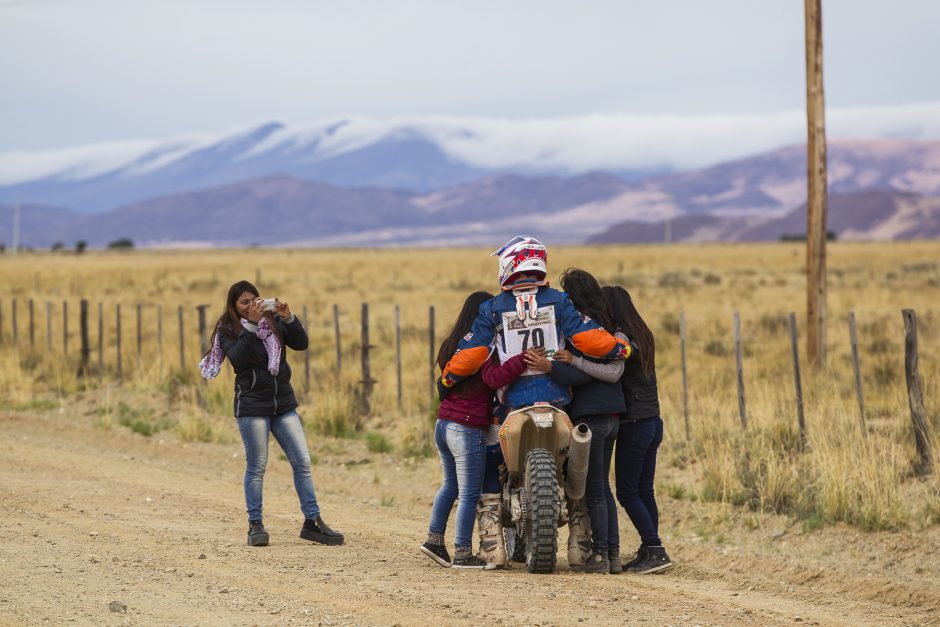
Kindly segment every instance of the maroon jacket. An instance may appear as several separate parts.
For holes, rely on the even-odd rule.
[[[518,354],[500,365],[498,356],[494,353],[491,357],[475,375],[457,384],[446,396],[439,407],[438,418],[442,420],[450,420],[473,428],[486,429],[492,424],[494,391],[511,383],[525,371],[524,354]]]

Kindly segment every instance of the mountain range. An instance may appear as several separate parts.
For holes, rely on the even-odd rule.
[[[22,245],[40,247],[83,240],[96,247],[125,236],[139,245],[276,245],[331,246],[493,244],[510,233],[525,232],[556,243],[634,241],[663,241],[668,222],[672,241],[771,240],[805,231],[805,147],[792,146],[696,170],[642,174],[636,171],[551,172],[530,164],[496,169],[458,159],[430,136],[407,131],[343,141],[341,150],[329,140],[343,128],[324,128],[302,141],[278,125],[267,125],[223,139],[182,147],[126,147],[106,155],[83,152],[31,170],[40,177],[28,178],[29,163],[0,172],[0,241],[12,230],[12,200],[22,201]],[[938,237],[935,227],[940,186],[940,143],[899,140],[845,140],[829,142],[830,227],[842,239]],[[12,161],[0,157],[0,167]]]

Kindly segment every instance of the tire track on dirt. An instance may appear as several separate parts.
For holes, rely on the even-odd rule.
[[[740,558],[750,573],[726,573],[703,566],[723,562],[721,548],[675,542],[678,566],[665,576],[595,576],[568,574],[562,556],[556,575],[533,577],[520,569],[492,573],[448,571],[428,562],[417,553],[435,486],[433,461],[410,468],[384,457],[366,469],[329,463],[315,466],[314,473],[326,517],[347,534],[348,545],[340,548],[314,546],[296,537],[300,522],[288,464],[278,461],[274,445],[264,495],[272,546],[262,549],[243,546],[243,535],[240,444],[182,444],[170,438],[148,440],[121,430],[103,431],[86,419],[0,414],[0,470],[7,488],[0,497],[0,506],[10,514],[0,532],[0,619],[30,625],[44,621],[119,624],[469,624],[483,621],[510,624],[791,624],[795,622],[848,625],[931,622],[930,607],[886,605],[874,599],[846,598],[823,591],[776,592],[767,584],[782,566],[773,563],[766,574],[759,569],[760,556]],[[107,604],[117,598],[128,604],[128,614],[110,613]],[[396,504],[384,508],[379,501],[393,497]]]

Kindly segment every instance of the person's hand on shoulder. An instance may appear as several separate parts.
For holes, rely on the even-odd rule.
[[[555,361],[559,361],[570,365],[573,361],[571,352],[564,349],[560,349],[554,352],[553,358]]]
[[[524,359],[527,367],[540,372],[547,373],[551,371],[552,365],[551,360],[547,359],[545,348],[533,348],[528,350],[523,354],[525,355]]]

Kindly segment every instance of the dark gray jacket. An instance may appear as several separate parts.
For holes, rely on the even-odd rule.
[[[566,411],[572,419],[591,415],[612,414],[621,414],[625,411],[624,399],[620,381],[609,382],[596,379],[577,367],[560,362],[552,362],[552,369],[549,374],[555,383],[562,386],[570,386],[574,387],[572,402],[568,405]]]
[[[629,421],[636,421],[660,416],[660,408],[658,398],[658,391],[655,367],[649,379],[645,374],[639,359],[628,359],[625,363],[625,369],[620,382],[622,387],[626,410],[624,420]]]
[[[292,372],[286,358],[286,348],[305,350],[308,346],[308,336],[300,320],[293,315],[289,323],[274,315],[285,347],[281,352],[280,368],[276,377],[270,374],[267,367],[268,362],[267,353],[263,343],[254,332],[244,328],[235,339],[219,334],[220,346],[235,370],[234,417],[257,416],[275,416],[294,409],[298,406],[290,381]]]

